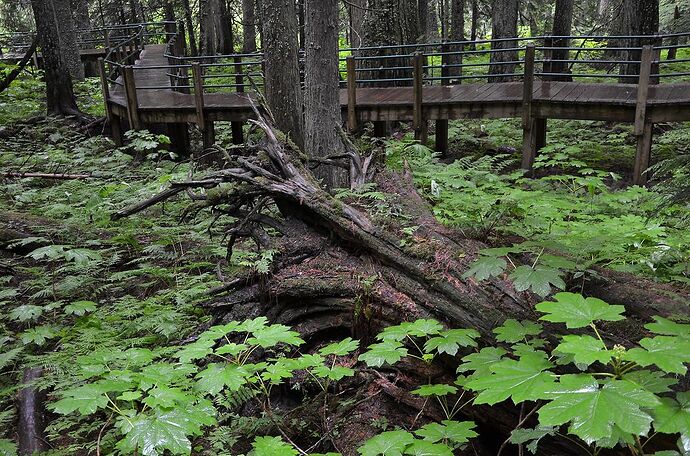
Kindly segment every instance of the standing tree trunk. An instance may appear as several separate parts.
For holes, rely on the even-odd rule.
[[[32,7],[36,24],[44,62],[45,72],[47,110],[49,114],[64,115],[81,115],[74,96],[72,81],[69,70],[69,61],[62,53],[61,39],[60,35],[61,31],[58,24],[58,17],[64,16],[65,10],[67,16],[71,18],[71,14],[68,0],[31,0]],[[58,10],[64,11],[61,15],[56,14]]]
[[[76,28],[80,30],[85,30],[90,28],[90,19],[88,5],[88,0],[71,0],[71,6],[73,14],[73,22]]]
[[[422,30],[426,32],[427,41],[431,42],[440,41],[438,14],[438,8],[437,10],[438,3],[436,0],[432,0],[428,3],[428,7],[426,11],[426,27]]]
[[[518,9],[518,0],[493,0],[492,9],[492,40],[497,40],[516,37],[517,33]],[[495,52],[491,54],[491,65],[489,69],[489,74],[494,75],[510,74],[514,73],[515,65],[501,62],[513,62],[517,60],[519,54],[514,50],[507,50],[502,52]],[[506,40],[504,41],[492,41],[491,49],[513,49],[517,47],[517,41]],[[512,76],[494,76],[489,78],[489,82],[499,82],[512,80]]]
[[[193,17],[191,8],[189,0],[182,0],[187,31],[191,55],[198,56],[198,50],[195,32]]]
[[[479,18],[479,13],[478,0],[472,0],[472,4],[471,6],[472,10],[471,14],[470,39],[473,43],[470,49],[475,50],[477,45],[474,43],[477,39],[478,32]]]
[[[621,8],[621,27],[620,34],[630,36],[649,35],[653,35],[657,33],[659,29],[659,0],[623,0]],[[651,37],[647,39],[637,38],[624,39],[619,41],[621,47],[634,47],[638,48],[644,45],[651,44],[656,44],[654,38]],[[640,66],[637,62],[621,65],[621,75],[639,75]],[[641,51],[637,48],[636,50],[622,51],[621,59],[631,61],[639,61],[641,57]],[[626,83],[636,83],[638,79],[629,77],[621,78],[621,82]],[[659,71],[652,71],[655,73]]]
[[[362,40],[364,16],[367,0],[351,0],[347,4],[349,20],[349,42],[351,47],[358,47],[362,46]]]
[[[71,5],[69,0],[45,0],[48,8],[47,13],[52,15],[52,19],[56,22],[58,31],[57,40],[59,51],[65,61],[69,72],[72,78],[81,80],[85,78],[84,71],[84,67],[81,61],[77,36],[77,29],[73,20]]]
[[[256,29],[255,6],[254,0],[242,0],[242,17],[243,39],[243,44],[242,53],[252,53],[256,52]]]
[[[449,38],[451,42],[465,41],[464,28],[464,16],[465,0],[452,0],[452,9],[451,14],[450,33]],[[455,55],[450,55],[448,60],[450,64],[455,65],[462,64],[463,59],[461,54],[453,54]],[[451,67],[449,73],[450,75],[457,76],[461,76],[463,70],[459,67]],[[464,50],[464,45],[456,46],[449,47],[449,51],[454,52],[460,52]]]
[[[305,108],[304,130],[305,134],[305,149],[309,157],[321,158],[342,154],[338,130],[342,122],[339,98],[338,57],[338,0],[305,0],[305,29],[306,47],[304,104]],[[327,167],[321,166],[315,169],[315,176],[321,179],[328,189],[347,186],[347,177],[343,169],[331,166]]]
[[[202,55],[213,55],[217,54],[218,48],[220,41],[219,37],[221,25],[221,19],[220,0],[200,0],[199,5],[200,43],[200,51]]]
[[[265,92],[267,101],[273,113],[277,126],[295,142],[302,150],[304,144],[302,114],[302,96],[300,88],[300,77],[298,57],[298,34],[297,17],[293,0],[262,0],[261,5],[262,37],[262,43],[265,56]]]
[[[562,37],[571,35],[574,0],[556,0],[556,5],[553,22],[552,35],[555,37]],[[550,72],[564,75],[552,78],[555,80],[568,81],[572,81],[572,77],[568,76],[568,62],[560,62],[557,60],[567,60],[569,57],[569,51],[565,49],[556,49],[551,52],[551,58],[556,61],[550,62]],[[569,47],[569,39],[565,38],[555,38],[552,42],[554,47]]]
[[[299,49],[305,49],[305,0],[297,0],[298,16],[298,21]]]
[[[234,35],[232,27],[232,10],[227,4],[226,0],[218,0],[220,13],[219,46],[221,53],[226,54],[230,54],[234,53]]]

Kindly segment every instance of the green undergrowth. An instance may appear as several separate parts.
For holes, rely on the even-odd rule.
[[[690,233],[687,222],[690,209],[687,203],[664,204],[664,194],[653,189],[622,185],[616,173],[591,167],[581,157],[582,147],[580,142],[550,144],[539,154],[535,167],[540,178],[527,178],[517,168],[514,153],[465,157],[448,164],[439,161],[429,149],[410,140],[388,142],[387,163],[394,168],[400,168],[405,160],[412,167],[417,185],[433,204],[434,215],[444,223],[458,228],[470,236],[489,241],[500,248],[485,250],[473,273],[480,280],[511,270],[514,279],[527,279],[527,286],[545,296],[553,288],[563,288],[563,275],[581,279],[595,273],[591,268],[599,266],[638,274],[660,280],[690,285]],[[514,257],[528,254],[532,266],[511,267]]]

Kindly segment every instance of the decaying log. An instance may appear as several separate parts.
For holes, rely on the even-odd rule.
[[[528,292],[517,292],[506,275],[480,282],[462,277],[487,244],[465,237],[436,221],[425,200],[416,192],[410,172],[379,171],[373,177],[378,189],[388,196],[377,208],[367,207],[355,200],[341,201],[322,189],[309,171],[306,158],[258,113],[253,125],[263,131],[265,139],[243,155],[230,155],[231,167],[194,180],[173,184],[171,190],[197,187],[208,188],[225,183],[233,183],[232,189],[193,204],[197,207],[208,207],[233,218],[230,236],[256,237],[271,230],[277,235],[270,240],[270,248],[276,252],[268,274],[251,273],[213,290],[206,306],[221,320],[244,319],[266,314],[270,320],[295,327],[307,342],[307,351],[323,343],[351,336],[367,345],[384,326],[421,318],[435,318],[453,328],[474,328],[480,332],[484,343],[493,343],[493,329],[509,318],[538,319],[533,306],[542,299]],[[629,320],[603,326],[602,333],[610,342],[630,344],[645,333],[643,326],[652,314],[690,316],[687,294],[667,286],[652,287],[637,278],[621,285],[624,275],[608,275],[584,290],[585,294],[599,293],[610,303],[627,305]],[[335,447],[345,455],[356,454],[357,443],[376,432],[371,424],[374,417],[402,407],[414,417],[437,413],[415,399],[401,394],[428,380],[429,372],[395,365],[392,376],[373,378],[365,385],[376,404],[363,402],[357,409],[360,418],[348,421]],[[521,421],[521,411],[507,405],[490,408],[473,406],[466,417],[476,421],[490,441],[478,442],[473,454],[495,454],[512,429]],[[351,166],[361,175],[356,181],[361,184],[372,177],[372,161],[360,159]],[[572,454],[558,442],[546,440],[543,445],[546,454]],[[168,195],[159,194],[156,201],[148,200],[146,207],[164,200]],[[446,374],[451,382],[455,369],[448,364]],[[413,235],[405,234],[406,227],[416,227]],[[400,380],[400,384],[393,383],[392,377]]]
[[[1,174],[4,178],[40,178],[44,179],[67,180],[75,180],[88,179],[92,177],[91,175],[87,174],[72,174],[58,173],[60,174],[52,173],[28,172],[6,172]]]

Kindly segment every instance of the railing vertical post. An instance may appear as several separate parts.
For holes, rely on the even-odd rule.
[[[356,70],[356,64],[354,55],[346,56],[346,67],[347,89],[347,123],[349,132],[354,132],[357,128],[357,118],[356,111],[357,93]]]
[[[553,49],[552,49],[554,42],[553,38],[550,36],[544,36],[544,42],[543,61],[544,59],[542,73],[553,73],[553,62],[551,61],[553,57]],[[550,80],[553,78],[550,76],[543,76],[544,80]]]
[[[534,119],[532,113],[532,103],[534,76],[535,46],[532,43],[526,46],[524,69],[523,91],[522,114],[523,142],[522,155],[522,169],[531,171],[536,154],[536,131]]]
[[[124,67],[123,75],[125,92],[127,103],[128,121],[129,119],[130,128],[134,130],[140,130],[142,126],[139,115],[138,108],[138,99],[136,89],[136,83],[132,66],[128,65]]]
[[[206,118],[204,110],[205,104],[204,100],[203,73],[200,63],[196,62],[192,64],[192,74],[194,86],[194,96],[197,119],[197,125],[202,133],[204,150],[211,148],[215,141],[213,124]]]
[[[415,138],[425,143],[424,122],[422,109],[423,99],[423,54],[420,52],[415,52],[413,59],[413,127],[415,131]]]
[[[233,56],[233,62],[234,64],[233,69],[235,76],[236,91],[239,93],[244,93],[244,79],[242,71],[242,56]],[[244,143],[243,132],[243,122],[237,121],[231,121],[232,138],[233,144],[239,145]]]
[[[104,104],[107,119],[109,122],[112,116],[110,108],[109,99],[109,89],[105,67],[104,58],[100,57],[99,56],[97,65],[100,79]]]
[[[651,160],[652,125],[647,119],[647,106],[650,78],[654,53],[652,45],[645,45],[642,49],[639,79],[638,82],[636,107],[634,123],[634,134],[637,138],[637,145],[633,179],[633,183],[637,185],[642,185],[646,183],[649,177],[646,172]]]

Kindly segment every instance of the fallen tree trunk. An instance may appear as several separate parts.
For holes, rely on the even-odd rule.
[[[269,274],[251,273],[218,288],[206,305],[222,320],[245,319],[261,314],[299,330],[307,342],[306,351],[327,342],[352,335],[366,345],[386,325],[423,318],[435,318],[454,328],[475,328],[487,343],[493,342],[492,330],[509,318],[537,320],[534,304],[542,300],[531,292],[517,292],[506,275],[480,282],[462,277],[486,245],[439,224],[414,187],[410,174],[382,171],[375,175],[376,188],[386,195],[386,200],[368,208],[355,198],[347,201],[338,200],[322,189],[305,166],[299,151],[259,115],[258,125],[266,137],[249,155],[232,156],[232,166],[196,181],[176,184],[172,189],[226,185],[215,194],[195,203],[196,211],[209,207],[236,220],[229,226],[229,254],[238,238],[250,238],[260,249],[276,251]],[[398,410],[396,423],[411,425],[416,415],[441,413],[406,393],[432,377],[421,364],[409,363],[395,368],[378,378],[361,379],[364,390],[379,391],[348,412],[362,419],[350,419],[333,445],[345,455],[356,454],[356,445],[374,433],[372,410]],[[687,297],[667,286],[663,293],[638,281],[621,287],[605,282],[595,284],[610,303],[627,305],[629,321],[604,325],[604,336],[613,342],[628,345],[639,338],[649,314],[690,316]],[[509,432],[524,419],[523,411],[508,406],[474,407],[467,414],[486,430],[473,448],[476,454],[496,454]],[[554,440],[542,445],[543,454],[573,454],[571,449]],[[453,381],[454,365],[433,373],[440,381]],[[413,235],[406,234],[405,228],[415,227]],[[353,176],[353,181],[362,182],[361,176]],[[650,312],[649,303],[657,307]]]
[[[33,41],[31,45],[27,51],[24,56],[15,68],[0,81],[0,93],[7,89],[11,84],[21,73],[31,60],[31,58],[36,51],[38,43],[38,36],[36,36]]]

